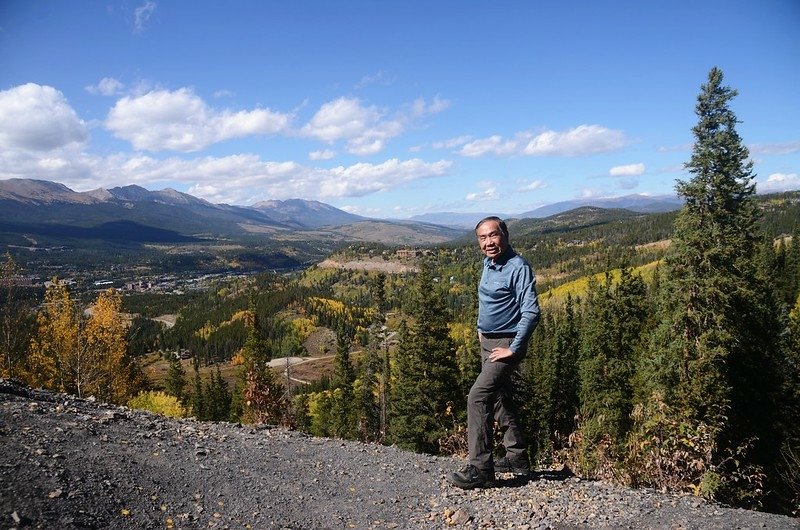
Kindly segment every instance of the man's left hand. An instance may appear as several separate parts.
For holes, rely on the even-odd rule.
[[[491,350],[489,357],[490,362],[494,362],[500,360],[506,359],[511,357],[515,354],[510,350],[511,349],[498,347]]]

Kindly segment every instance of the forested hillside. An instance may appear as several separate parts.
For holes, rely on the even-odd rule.
[[[722,73],[713,69],[698,99],[694,149],[686,166],[691,177],[677,185],[685,206],[679,212],[646,214],[586,207],[549,218],[510,220],[511,243],[535,268],[544,312],[523,366],[524,422],[531,439],[530,457],[541,468],[563,463],[581,476],[691,493],[737,505],[798,515],[800,507],[800,307],[800,192],[756,197],[747,151],[735,130],[736,119],[727,103],[736,93],[722,84]],[[329,256],[330,261],[394,260],[417,272],[390,272],[313,267],[291,275],[264,274],[217,282],[211,289],[179,295],[127,295],[107,291],[96,298],[89,313],[61,282],[48,288],[43,304],[15,281],[21,273],[9,255],[2,270],[1,376],[21,378],[29,383],[180,416],[259,423],[278,423],[316,435],[387,444],[438,454],[465,454],[465,397],[480,366],[475,326],[481,256],[473,240],[465,240],[435,247],[408,249],[370,243],[351,246]],[[272,360],[283,357],[321,362],[327,369],[298,374]],[[164,367],[162,378],[145,376],[155,361]],[[152,319],[166,314],[175,315],[172,328]]]

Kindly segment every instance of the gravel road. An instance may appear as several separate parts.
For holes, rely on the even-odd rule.
[[[495,488],[464,492],[449,485],[445,477],[464,462],[454,459],[415,454],[390,447],[316,438],[279,428],[171,419],[62,394],[33,390],[0,378],[0,528],[92,529],[209,528],[302,529],[414,529],[441,528],[500,529],[639,528],[670,529],[800,529],[800,521],[782,516],[729,508],[688,496],[675,496],[647,490],[636,490],[551,472],[541,472],[528,479],[505,478]]]

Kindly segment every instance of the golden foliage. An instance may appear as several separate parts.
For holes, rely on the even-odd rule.
[[[39,386],[64,391],[82,396],[92,395],[102,400],[118,403],[124,403],[134,390],[126,359],[127,341],[127,323],[120,313],[121,305],[121,296],[112,290],[105,291],[100,294],[85,318],[63,283],[55,281],[46,291],[43,308],[37,315],[38,332],[31,344],[23,377],[31,386]]]
[[[160,391],[145,391],[132,398],[128,401],[127,406],[133,409],[145,410],[165,416],[176,418],[183,418],[188,416],[187,411],[176,397]]]

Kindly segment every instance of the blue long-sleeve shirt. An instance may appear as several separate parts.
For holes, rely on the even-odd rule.
[[[483,270],[478,289],[479,306],[477,328],[480,333],[516,333],[509,349],[516,354],[524,349],[540,319],[540,310],[534,272],[525,259],[508,246],[504,252],[493,262],[489,257],[484,258]]]

